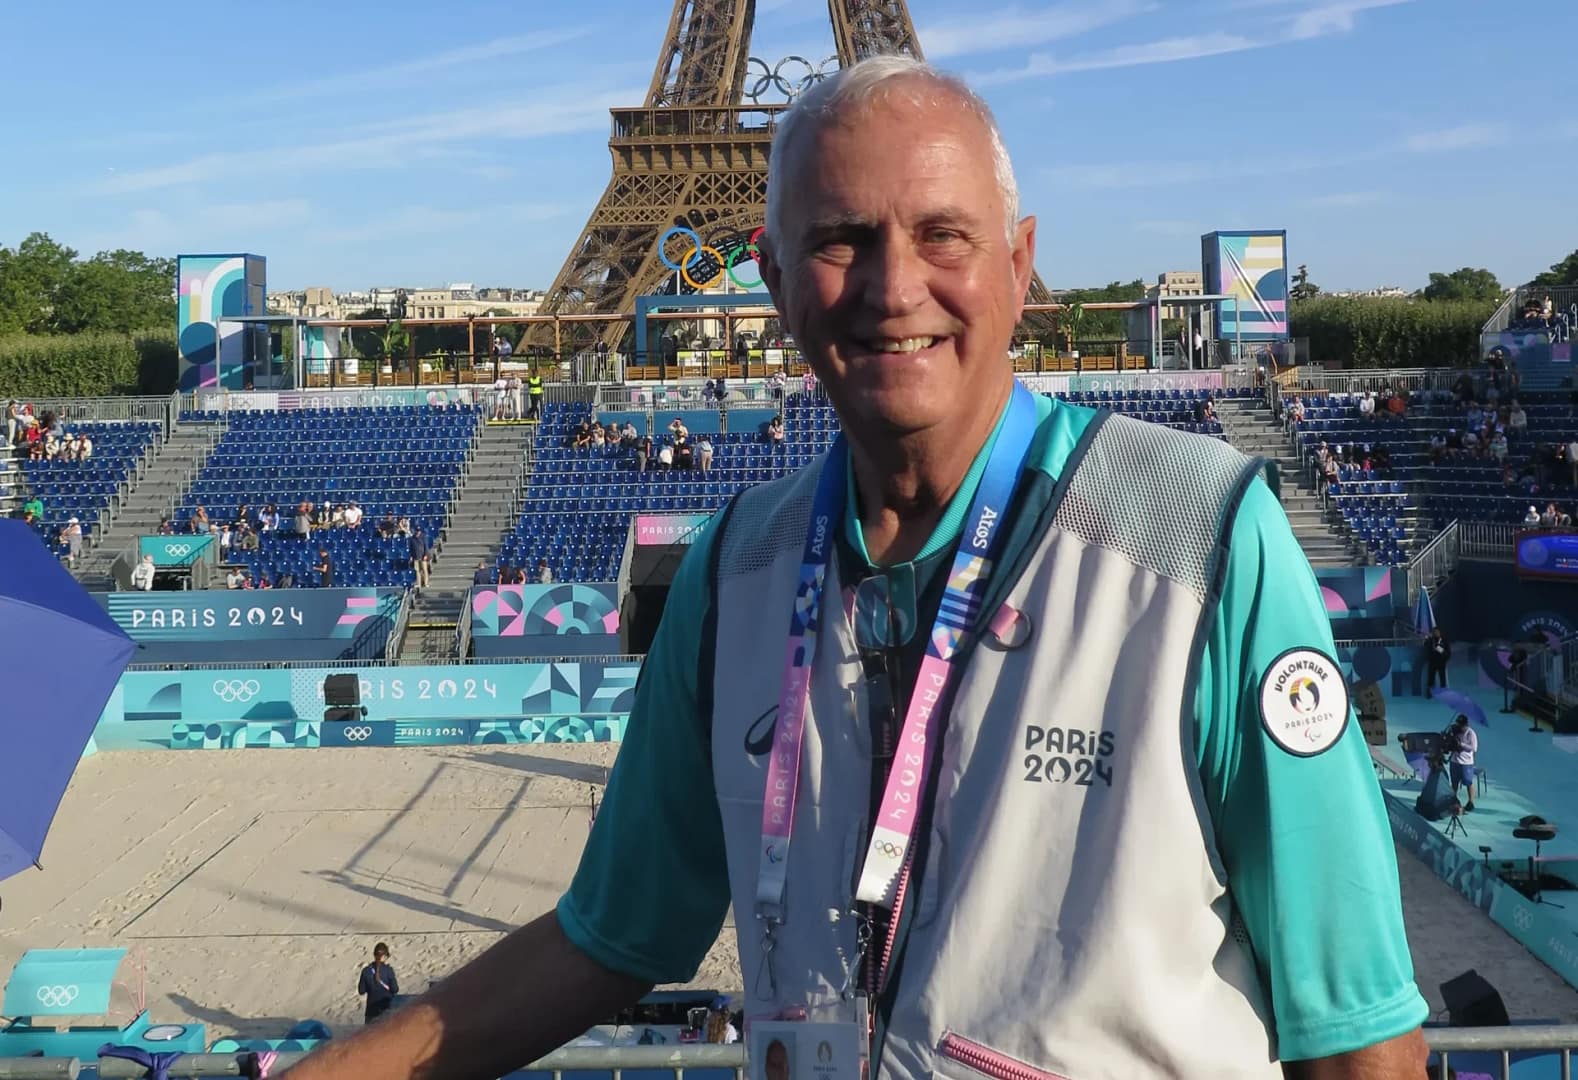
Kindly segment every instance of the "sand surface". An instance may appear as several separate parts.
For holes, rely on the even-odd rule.
[[[314,1016],[336,1027],[361,1022],[355,980],[376,939],[391,944],[403,991],[420,991],[519,924],[552,907],[570,879],[587,832],[591,794],[600,788],[617,747],[585,744],[523,747],[108,753],[87,760],[78,770],[50,835],[42,865],[0,885],[0,972],[28,948],[121,945],[135,948],[147,961],[147,998],[154,1020],[206,1022],[211,1038],[231,1033],[280,1036],[294,1020]],[[1497,986],[1514,1017],[1578,1021],[1578,994],[1408,854],[1401,852],[1405,907],[1419,982],[1434,1009],[1442,1009],[1438,983],[1474,966]],[[694,983],[730,992],[741,986],[730,923]]]

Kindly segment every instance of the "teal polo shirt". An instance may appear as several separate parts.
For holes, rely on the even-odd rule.
[[[1230,529],[1227,564],[1195,690],[1196,762],[1231,893],[1270,997],[1281,1059],[1300,1060],[1335,1055],[1396,1037],[1418,1026],[1429,1013],[1414,978],[1403,922],[1391,832],[1362,732],[1351,722],[1334,748],[1311,758],[1286,753],[1265,734],[1259,718],[1258,683],[1280,654],[1300,646],[1335,655],[1330,626],[1315,578],[1274,493],[1259,479],[1250,486]],[[695,542],[676,575],[658,634],[643,666],[626,735],[580,866],[557,911],[568,938],[602,965],[657,984],[689,981],[720,931],[731,901],[722,824],[712,778],[708,716],[702,715],[697,679],[703,618],[713,601],[708,569],[715,531],[710,525]],[[1046,499],[1095,412],[1038,396],[1039,428],[1020,490],[1024,500]],[[918,593],[955,546],[996,434],[995,430],[916,561]],[[844,547],[864,558],[865,550],[852,493],[843,521]],[[1016,520],[1035,521],[1037,507],[1021,505]],[[764,613],[764,631],[776,631],[772,613]],[[1010,546],[1035,539],[1009,533]]]

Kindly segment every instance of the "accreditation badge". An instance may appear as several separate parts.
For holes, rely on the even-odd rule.
[[[864,1080],[867,1066],[866,1029],[854,1021],[830,1022],[761,1021],[751,1025],[747,1038],[750,1080]]]

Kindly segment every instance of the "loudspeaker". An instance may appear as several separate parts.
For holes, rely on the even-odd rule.
[[[1510,1020],[1501,996],[1490,983],[1472,968],[1442,984],[1440,990],[1449,1012],[1449,1021],[1452,1027],[1476,1027],[1509,1026]]]
[[[323,688],[325,705],[330,708],[354,708],[360,706],[360,677],[353,673],[331,675],[325,678]]]
[[[344,723],[357,722],[363,719],[367,713],[367,709],[363,707],[326,708],[324,715],[324,722],[329,723],[340,722]]]

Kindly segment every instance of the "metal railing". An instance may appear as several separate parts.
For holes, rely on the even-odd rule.
[[[53,411],[68,422],[73,421],[152,421],[161,424],[161,434],[168,434],[175,420],[178,394],[162,396],[93,397],[79,398],[45,397],[28,398],[17,395],[18,402],[32,405],[34,416],[42,416],[45,411]]]
[[[728,1045],[637,1046],[561,1049],[512,1074],[549,1073],[556,1080],[571,1072],[608,1074],[615,1080],[628,1070],[670,1071],[679,1080],[693,1070],[733,1070],[739,1080],[748,1066],[744,1043]],[[1511,1080],[1513,1054],[1555,1057],[1561,1080],[1572,1080],[1572,1051],[1578,1048],[1578,1025],[1545,1025],[1522,1027],[1462,1028],[1426,1028],[1424,1038],[1436,1059],[1427,1075],[1446,1080],[1453,1056],[1470,1053],[1500,1055],[1499,1080]],[[252,1052],[196,1054],[179,1057],[167,1073],[176,1080],[247,1075]],[[76,1058],[38,1058],[0,1059],[0,1080],[54,1080],[77,1077],[82,1065]],[[123,1059],[105,1058],[98,1061],[98,1075],[104,1080],[141,1080],[149,1075],[143,1066]],[[274,1060],[274,1071],[286,1071],[308,1055],[300,1052],[280,1052]]]
[[[1475,559],[1485,561],[1508,561],[1512,560],[1515,535],[1525,526],[1506,523],[1488,522],[1460,522],[1460,557],[1464,559]]]
[[[1462,530],[1460,521],[1454,519],[1414,555],[1407,568],[1407,597],[1410,610],[1416,601],[1421,587],[1433,587],[1445,581],[1456,568],[1461,557]]]
[[[408,627],[413,603],[411,590],[406,590],[403,594],[394,622],[384,641],[382,657],[398,656]]]

